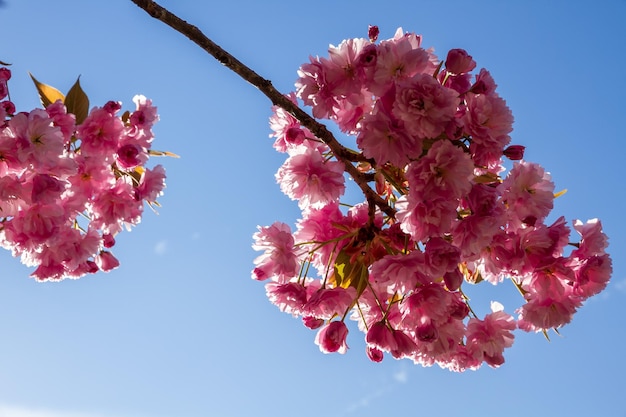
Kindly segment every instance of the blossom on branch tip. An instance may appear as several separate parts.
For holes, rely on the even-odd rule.
[[[499,368],[504,362],[504,350],[513,344],[515,330],[546,332],[569,323],[584,300],[605,289],[612,273],[612,260],[606,252],[608,241],[598,220],[573,223],[580,240],[571,242],[569,226],[563,216],[547,225],[555,197],[551,176],[541,165],[524,160],[525,146],[510,144],[514,117],[486,68],[475,73],[476,63],[467,50],[451,49],[443,62],[422,45],[421,36],[398,29],[393,38],[378,42],[378,28],[370,27],[367,39],[349,39],[329,48],[328,57],[313,57],[299,68],[295,92],[287,95],[293,105],[299,99],[310,107],[314,118],[331,120],[336,129],[328,129],[307,118],[295,118],[296,111],[274,107],[270,122],[275,149],[288,155],[275,177],[283,192],[297,202],[302,212],[295,234],[283,223],[272,231],[261,229],[255,235],[255,249],[265,251],[255,261],[254,278],[271,280],[266,286],[268,299],[283,311],[302,318],[305,327],[318,330],[316,342],[322,352],[345,352],[348,331],[343,321],[348,316],[365,335],[367,357],[374,362],[381,362],[385,351],[396,359],[406,358],[424,366],[437,365],[458,372],[486,365]],[[504,312],[500,303],[492,302],[492,312],[479,320],[463,288],[486,281],[496,286],[507,278],[521,295],[517,319]],[[347,187],[353,182],[363,194],[364,202],[355,202]],[[507,173],[504,157],[515,162]]]
[[[15,114],[14,105],[7,100],[0,102],[0,209],[2,213],[2,225],[0,229],[0,244],[20,258],[25,265],[36,267],[31,276],[39,281],[60,280],[66,278],[77,278],[100,271],[109,271],[119,266],[119,261],[109,250],[115,243],[113,235],[140,222],[144,201],[154,203],[164,187],[165,173],[162,167],[146,168],[149,144],[153,137],[149,129],[158,118],[155,107],[144,97],[136,97],[137,110],[128,117],[115,115],[121,108],[121,103],[111,102],[87,112],[87,99],[77,82],[73,88],[73,95],[46,97],[50,89],[42,88],[43,84],[35,81],[42,103],[46,103],[45,108]],[[8,70],[0,67],[0,85],[8,79]],[[67,109],[80,112],[81,105],[85,105],[85,112],[78,117]]]

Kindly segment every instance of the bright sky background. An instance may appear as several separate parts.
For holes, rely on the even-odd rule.
[[[433,46],[442,59],[450,48],[463,47],[493,75],[516,118],[513,142],[527,146],[526,159],[543,164],[552,174],[557,188],[569,191],[557,200],[554,215],[572,220],[599,217],[610,240],[615,272],[606,292],[586,302],[570,324],[548,342],[540,335],[517,332],[516,344],[505,352],[505,366],[460,374],[387,358],[380,364],[370,363],[364,353],[363,334],[351,331],[347,355],[323,355],[313,343],[315,334],[265,300],[264,285],[249,279],[255,253],[250,247],[256,227],[280,220],[293,225],[299,214],[296,204],[281,194],[273,176],[285,157],[273,151],[268,134],[269,101],[182,36],[147,15],[128,0],[88,1],[4,0],[0,9],[0,60],[13,63],[10,93],[19,110],[29,111],[39,103],[28,73],[66,92],[79,74],[93,106],[117,99],[132,110],[132,97],[140,92],[153,100],[160,113],[154,148],[181,154],[181,159],[158,159],[168,170],[168,186],[158,216],[147,209],[142,223],[131,232],[120,235],[114,252],[123,265],[112,273],[41,285],[28,277],[31,272],[4,250],[0,257],[0,417],[233,417],[254,416],[341,417],[400,414],[450,416],[626,416],[624,397],[626,377],[624,306],[626,302],[624,199],[624,94],[626,90],[626,0],[577,1],[341,1],[323,0],[314,2],[231,0],[227,2],[168,0],[162,4],[195,25],[286,93],[292,90],[297,68],[312,55],[325,55],[328,46],[350,37],[366,37],[368,24],[379,25],[382,39],[391,37],[398,26],[424,35],[424,46]],[[506,281],[500,288],[484,283],[469,292],[484,311],[490,300],[500,300],[510,314],[522,301]]]

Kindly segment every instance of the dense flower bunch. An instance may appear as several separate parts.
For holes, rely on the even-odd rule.
[[[118,115],[122,104],[112,101],[87,113],[88,101],[77,83],[67,98],[84,104],[84,115],[77,121],[77,115],[70,113],[63,101],[65,97],[50,87],[35,81],[46,108],[16,113],[15,107],[8,97],[7,82],[12,74],[8,68],[0,68],[0,244],[27,265],[37,267],[31,276],[41,281],[80,277],[88,273],[111,270],[120,264],[109,249],[115,245],[115,234],[140,222],[144,201],[153,205],[165,186],[165,169],[159,165],[151,169],[144,167],[150,155],[156,152],[150,150],[153,134],[151,128],[158,119],[156,108],[143,96],[135,96],[136,111]],[[50,100],[59,95],[59,100]]]
[[[275,148],[289,156],[275,176],[283,192],[298,202],[303,214],[295,231],[281,221],[257,230],[252,248],[263,252],[256,260],[252,278],[266,281],[268,299],[285,312],[301,318],[308,328],[319,329],[315,340],[322,352],[346,352],[348,329],[344,321],[351,317],[364,333],[370,360],[380,362],[385,352],[427,366],[434,364],[457,371],[478,368],[483,362],[495,368],[504,362],[503,350],[513,344],[515,328],[544,333],[567,324],[585,299],[604,290],[612,271],[600,220],[572,223],[578,237],[570,243],[570,230],[563,216],[550,224],[545,223],[556,197],[549,173],[537,164],[523,160],[524,146],[510,145],[513,117],[488,70],[475,71],[476,63],[466,51],[453,48],[442,63],[431,50],[421,47],[422,37],[399,29],[394,38],[377,43],[378,28],[370,27],[369,39],[350,39],[330,48],[328,58],[312,58],[300,68],[295,92],[288,97],[295,103],[298,98],[312,108],[313,117],[330,119],[357,144],[358,150],[330,148],[328,140],[316,137],[287,111],[275,106],[270,122]],[[484,280],[496,285],[507,278],[524,297],[515,317],[505,312],[502,305],[492,301],[491,312],[482,318],[475,315],[461,287],[467,283],[475,284]],[[350,164],[359,169],[354,181],[371,187],[379,199],[367,194],[366,201],[343,210],[339,201],[345,191],[344,170]],[[514,161],[506,176],[503,156]]]

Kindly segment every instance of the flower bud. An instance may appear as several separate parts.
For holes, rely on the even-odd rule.
[[[377,39],[379,34],[379,30],[378,26],[373,25],[375,26],[370,25],[368,29],[368,36],[371,42],[376,42]]]
[[[324,324],[324,320],[311,316],[304,316],[302,320],[304,325],[308,328],[313,330],[319,328]]]
[[[455,268],[450,271],[446,272],[443,276],[444,282],[446,286],[449,291],[455,291],[459,289],[463,281],[463,275],[458,268]]]
[[[382,361],[384,357],[384,356],[383,352],[379,349],[375,347],[371,346],[367,346],[366,349],[366,353],[368,357],[372,362],[376,362],[378,363]]]
[[[465,50],[461,49],[451,49],[448,53],[445,63],[446,69],[450,72],[454,74],[461,74],[466,73],[472,71],[476,67],[476,63],[473,59]]]
[[[110,233],[106,233],[102,235],[103,239],[103,244],[105,248],[110,248],[114,246],[115,244],[115,238]]]
[[[337,352],[344,355],[348,348],[346,341],[348,331],[347,327],[343,321],[333,321],[320,329],[316,337],[315,342],[319,347],[321,352],[326,353],[332,353]]]
[[[417,339],[423,342],[434,342],[438,337],[438,332],[436,328],[431,321],[428,322],[417,327],[415,331]]]
[[[511,145],[504,150],[502,154],[511,160],[519,160],[523,159],[524,155],[525,147],[521,145]]]
[[[110,252],[106,251],[102,251],[98,256],[97,254],[95,261],[97,265],[102,271],[107,272],[120,266],[120,264],[116,257]]]

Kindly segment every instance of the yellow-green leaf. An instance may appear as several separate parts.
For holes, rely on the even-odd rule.
[[[497,174],[489,172],[485,174],[484,174],[474,177],[474,182],[478,183],[479,184],[488,184],[501,181],[500,180],[500,178]]]
[[[39,96],[42,104],[45,108],[58,100],[64,101],[65,97],[60,91],[53,87],[43,83],[40,83],[33,75],[29,73],[29,74],[35,85],[38,91]]]
[[[366,265],[358,260],[351,262],[351,256],[343,250],[338,253],[334,266],[333,277],[335,282],[338,287],[347,288],[352,287],[356,289],[358,297],[361,295],[367,286],[369,275],[368,269]]]
[[[159,151],[150,149],[148,152],[150,156],[166,156],[176,158],[180,158],[180,156],[176,154],[166,151]]]
[[[80,76],[68,92],[65,98],[65,104],[68,112],[76,115],[76,124],[81,124],[86,118],[88,114],[89,110],[89,100],[87,96],[80,86]]]

